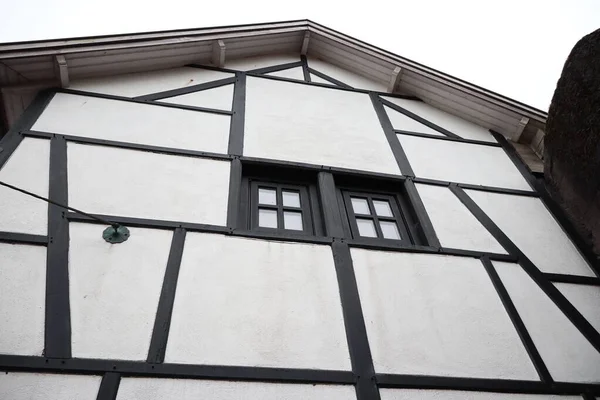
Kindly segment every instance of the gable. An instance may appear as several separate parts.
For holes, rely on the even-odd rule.
[[[197,29],[139,34],[0,45],[0,84],[3,88],[3,98],[7,120],[11,126],[39,88],[59,85],[64,87],[74,80],[122,74],[128,72],[143,72],[183,66],[194,63],[240,69],[252,69],[267,65],[263,63],[262,56],[279,57],[281,63],[285,58],[298,60],[299,55],[307,55],[311,67],[351,86],[393,93],[416,95],[427,103],[485,128],[494,130],[515,141],[529,144],[540,128],[544,129],[546,113],[440,72],[307,20],[218,28]],[[311,79],[321,83],[328,80],[311,73]],[[241,66],[254,59],[261,64]],[[278,73],[299,75],[297,70]]]

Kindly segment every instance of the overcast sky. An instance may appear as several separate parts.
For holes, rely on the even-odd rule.
[[[565,60],[574,44],[583,36],[600,28],[600,0],[505,0],[492,2],[479,0],[399,0],[391,1],[265,0],[261,1],[243,0],[169,0],[165,1],[137,0],[0,0],[3,17],[0,26],[0,42],[6,42],[228,25],[307,18],[403,56],[541,109],[547,110]]]

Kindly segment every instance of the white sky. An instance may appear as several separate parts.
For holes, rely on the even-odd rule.
[[[393,0],[344,1],[312,0],[279,1],[225,0],[208,1],[196,0],[170,0],[164,1],[138,0],[0,0],[3,17],[0,26],[0,42],[5,42],[216,26],[298,19],[309,19],[405,57],[546,111],[565,60],[574,44],[583,36],[600,27],[600,0],[505,0],[492,2],[483,0]]]

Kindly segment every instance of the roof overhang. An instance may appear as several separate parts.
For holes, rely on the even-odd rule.
[[[217,43],[225,44],[227,60],[276,53],[305,53],[387,85],[396,78],[397,84],[391,84],[394,93],[412,94],[439,108],[501,133],[516,142],[529,143],[545,128],[547,113],[535,108],[366,43],[308,20],[284,22],[106,36],[0,44],[0,85],[2,89],[5,115],[10,125],[39,89],[64,84],[66,80],[181,66],[192,63],[211,64]],[[398,67],[402,73],[398,81]]]

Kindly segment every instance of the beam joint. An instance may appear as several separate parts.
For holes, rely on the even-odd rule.
[[[56,55],[55,58],[55,62],[57,66],[58,73],[61,86],[65,88],[69,86],[70,81],[69,78],[68,65],[66,59],[64,55]]]
[[[529,122],[529,118],[523,116],[517,125],[515,133],[512,136],[512,141],[516,143],[519,142],[520,139],[526,127]]]
[[[387,90],[389,93],[393,93],[394,91],[399,85],[401,78],[403,70],[400,67],[396,66],[392,72],[388,85]]]
[[[307,55],[310,42],[310,31],[306,31],[304,36],[302,45],[301,50],[301,54],[302,56],[306,56]]]
[[[225,64],[226,48],[225,44],[223,40],[214,40],[212,48],[212,56],[211,60],[213,65],[220,68],[223,68]]]

